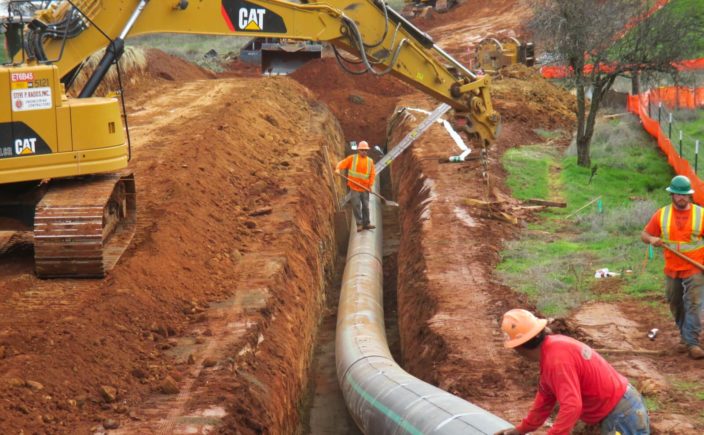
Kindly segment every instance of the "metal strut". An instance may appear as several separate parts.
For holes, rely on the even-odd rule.
[[[375,169],[377,175],[389,166],[393,160],[397,158],[404,151],[420,136],[431,126],[435,123],[435,121],[451,109],[451,106],[445,103],[443,103],[438,106],[418,125],[410,132],[374,165]],[[348,192],[342,200],[340,206],[345,204],[351,199],[351,192]]]

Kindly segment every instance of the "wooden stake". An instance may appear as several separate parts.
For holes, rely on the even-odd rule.
[[[588,206],[601,199],[601,195],[600,195],[595,198],[583,206],[566,216],[564,219],[568,219]]]

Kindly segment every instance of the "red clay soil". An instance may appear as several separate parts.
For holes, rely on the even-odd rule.
[[[325,102],[339,121],[348,141],[366,140],[371,144],[383,145],[386,141],[386,125],[395,108],[399,96],[413,92],[412,88],[389,75],[377,76],[372,74],[356,75],[347,74],[338,66],[334,58],[322,58],[308,63],[293,73],[291,77],[312,90],[318,99]]]
[[[529,41],[530,37],[525,29],[525,24],[531,16],[531,11],[527,3],[514,0],[500,0],[496,1],[488,0],[463,0],[446,14],[430,13],[426,18],[413,20],[413,23],[431,35],[436,43],[446,51],[465,64],[471,65],[471,56],[474,46],[484,38],[494,36],[506,37],[513,36],[522,41]]]
[[[342,135],[330,113],[304,88],[287,78],[187,81],[194,77],[179,77],[181,66],[164,64],[170,58],[159,56],[158,76],[168,75],[174,80],[145,79],[127,91],[133,143],[132,163],[138,184],[138,227],[134,242],[113,271],[103,280],[38,280],[33,273],[31,245],[21,238],[3,247],[0,290],[0,433],[88,433],[118,426],[125,433],[167,433],[211,428],[219,422],[222,432],[259,433],[266,428],[274,433],[291,433],[299,425],[296,405],[303,395],[315,328],[323,302],[321,291],[335,257],[332,229],[333,197],[320,145],[329,144],[333,158],[341,153]],[[219,421],[228,412],[226,423]]]
[[[32,249],[27,237],[12,237],[0,251],[0,433],[92,433],[119,426],[113,433],[295,433],[299,428],[298,407],[303,399],[317,320],[324,304],[322,289],[335,257],[332,229],[333,196],[321,144],[329,145],[333,160],[340,156],[344,139],[386,143],[386,123],[398,103],[429,109],[436,104],[389,77],[349,77],[328,59],[312,62],[293,76],[312,91],[288,78],[215,78],[173,63],[167,55],[126,91],[134,155],[130,165],[137,177],[139,212],[136,239],[116,267],[104,280],[39,280],[32,273]],[[520,228],[466,205],[464,198],[489,199],[508,195],[499,156],[508,148],[539,141],[535,128],[571,130],[571,96],[521,71],[495,81],[494,104],[504,119],[502,133],[487,155],[488,178],[484,178],[479,161],[443,166],[436,161],[459,151],[439,126],[432,127],[394,166],[394,188],[401,206],[402,241],[398,257],[398,295],[403,364],[409,371],[517,423],[531,405],[538,369],[502,349],[497,319],[507,308],[532,306],[493,275],[503,240],[517,236]],[[656,433],[702,433],[700,400],[677,389],[670,379],[699,382],[701,365],[677,355],[633,354],[604,353],[666,411],[651,412]],[[595,348],[612,348],[614,343],[628,343],[632,350],[668,350],[676,336],[667,314],[633,301],[607,305],[586,305],[559,323],[564,331],[589,341]],[[526,14],[518,2],[468,2],[446,17],[458,24],[429,30],[437,37],[461,36],[471,25],[492,33],[519,27]],[[390,135],[391,145],[418,119],[408,119]],[[647,342],[641,334],[654,326],[663,330],[661,339]]]
[[[500,281],[493,272],[500,260],[499,252],[504,241],[518,236],[521,227],[507,222],[498,215],[467,204],[466,199],[506,201],[510,193],[503,182],[504,174],[499,158],[507,148],[538,141],[532,129],[569,125],[570,118],[547,118],[523,105],[522,112],[527,117],[543,121],[531,125],[510,114],[496,143],[489,149],[488,178],[484,178],[482,163],[475,161],[455,165],[438,163],[439,159],[456,153],[457,149],[443,128],[433,127],[416,141],[410,153],[404,153],[393,166],[392,173],[401,213],[401,238],[398,257],[398,306],[403,366],[414,375],[464,398],[514,423],[519,422],[529,408],[535,393],[538,367],[503,349],[499,323],[502,314],[513,307],[535,308],[523,295]],[[654,433],[701,433],[702,423],[696,417],[700,412],[700,399],[681,391],[683,383],[697,383],[702,364],[672,352],[673,344],[677,342],[677,332],[666,314],[637,300],[618,303],[587,304],[552,326],[555,330],[580,338],[599,350],[643,392],[661,403],[660,411],[650,412]],[[396,142],[413,128],[421,118],[403,121],[392,134],[391,143]],[[430,109],[437,103],[423,98],[407,98],[401,105]],[[663,335],[655,341],[648,340],[645,333],[654,327],[661,329]],[[595,429],[581,426],[574,433],[591,433]],[[497,107],[512,107],[497,99]],[[603,288],[602,292],[616,292],[615,288]]]
[[[501,135],[489,150],[488,179],[483,176],[483,165],[476,161],[455,165],[438,163],[439,159],[457,153],[456,148],[443,128],[433,127],[415,142],[410,152],[404,153],[393,166],[392,173],[401,213],[401,238],[398,257],[398,299],[399,327],[404,367],[416,376],[473,402],[516,424],[527,412],[535,392],[538,367],[503,349],[499,323],[502,314],[512,307],[534,308],[520,293],[501,282],[493,273],[500,259],[499,252],[504,241],[518,236],[521,228],[481,208],[469,206],[466,199],[507,201],[510,194],[503,181],[505,176],[499,157],[509,148],[539,141],[532,129],[555,129],[569,127],[574,119],[557,111],[546,117],[543,109],[527,104],[518,106],[498,98],[494,100],[506,119]],[[681,389],[689,382],[696,386],[702,363],[671,352],[678,339],[677,331],[666,313],[642,302],[628,300],[620,303],[585,304],[552,328],[584,340],[602,353],[645,394],[661,403],[659,411],[651,412],[653,433],[701,433],[703,426],[699,418],[701,400]],[[525,80],[519,88],[533,88],[529,94],[560,96],[566,103],[574,98],[556,88],[547,93],[547,86],[541,78],[535,83]],[[394,144],[418,124],[420,117],[406,118],[391,135],[390,142]],[[408,98],[401,101],[402,106],[430,109],[437,103],[423,98]],[[616,280],[602,283],[602,292],[616,292],[620,281]],[[651,342],[645,334],[654,326],[662,330],[661,337]],[[581,426],[574,433],[590,433],[595,429]]]
[[[507,148],[540,142],[535,129],[572,131],[574,127],[574,98],[525,68],[518,67],[506,72],[493,82],[492,99],[503,120],[501,134],[489,150],[487,178],[479,161],[454,166],[438,164],[438,159],[457,153],[457,148],[441,128],[433,126],[392,166],[394,185],[401,208],[401,241],[398,257],[398,306],[404,367],[417,376],[463,397],[515,423],[526,414],[535,393],[538,367],[503,349],[499,321],[504,311],[514,307],[534,308],[518,291],[507,286],[493,275],[503,241],[518,236],[520,228],[478,208],[467,206],[465,198],[507,201],[510,193],[503,181],[505,176],[499,159]],[[672,351],[678,335],[665,310],[629,300],[610,304],[586,304],[552,325],[554,329],[582,339],[598,349],[647,396],[659,403],[659,409],[650,412],[653,434],[702,434],[701,401],[683,385],[697,384],[702,365]],[[451,35],[461,39],[466,29],[489,22],[502,25],[487,30],[497,33],[511,30],[501,27],[514,18],[525,19],[516,2],[472,2],[472,18],[429,30],[433,35]],[[407,118],[391,135],[389,144],[395,143],[415,126],[420,119]],[[401,105],[430,109],[438,103],[423,98],[411,97],[402,99]],[[661,329],[663,336],[654,342],[646,339],[646,332],[654,327]],[[575,433],[592,433],[594,428],[580,426]],[[604,291],[617,291],[618,280],[613,280],[614,288]],[[449,51],[450,46],[446,37],[442,42]],[[664,308],[664,300],[652,301]]]

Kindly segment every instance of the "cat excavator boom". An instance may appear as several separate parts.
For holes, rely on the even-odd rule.
[[[295,39],[331,43],[341,66],[353,73],[391,74],[452,107],[461,129],[485,142],[494,139],[500,118],[491,105],[488,77],[479,77],[433,43],[432,39],[379,0],[321,0],[300,4],[277,0],[62,0],[49,2],[48,6],[35,12],[31,19],[12,12],[12,1],[4,22],[9,35],[20,35],[13,63],[0,67],[0,207],[0,230],[30,229],[34,231],[35,267],[38,276],[102,277],[115,263],[131,240],[134,228],[136,206],[134,177],[127,169],[130,153],[119,102],[116,98],[92,96],[111,66],[122,56],[127,36],[163,32]],[[85,58],[103,47],[106,53],[75,99],[65,96]]]

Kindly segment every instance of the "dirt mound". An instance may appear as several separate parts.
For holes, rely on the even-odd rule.
[[[409,92],[410,88],[402,82],[390,75],[378,76],[371,73],[360,75],[356,75],[345,72],[337,63],[334,58],[322,58],[307,63],[289,76],[313,90],[322,91],[340,89],[352,89],[357,90],[362,89],[371,94],[381,95],[386,94],[392,96],[402,95]]]
[[[211,79],[216,77],[215,73],[206,69],[202,68],[179,57],[169,54],[157,49],[147,49],[147,62],[146,75],[153,77],[171,81],[184,81],[202,79]]]
[[[576,98],[563,88],[556,85],[543,78],[535,68],[530,68],[523,65],[515,65],[502,70],[500,75],[492,81],[491,88],[492,96],[495,100],[495,108],[501,115],[504,121],[514,120],[529,128],[540,128],[550,130],[562,129],[570,132],[576,121]]]
[[[517,37],[522,40],[530,38],[523,24],[529,19],[532,13],[529,6],[520,2],[508,0],[493,1],[489,0],[480,0],[478,1],[463,1],[457,6],[444,14],[432,13],[427,18],[414,20],[414,24],[431,35],[438,44],[455,57],[463,62],[468,63],[468,56],[474,45],[484,38],[490,36],[502,35]]]
[[[218,77],[261,77],[261,69],[259,66],[243,62],[243,61],[239,59],[235,59],[225,65],[226,71],[218,74]]]
[[[132,93],[139,101],[128,100],[139,208],[136,239],[115,268],[104,280],[39,280],[34,276],[31,245],[21,243],[0,257],[0,433],[87,433],[117,423],[129,433],[171,433],[177,423],[164,417],[184,415],[228,403],[238,408],[231,415],[231,427],[243,431],[265,427],[277,433],[288,433],[298,418],[295,407],[287,406],[300,400],[321,299],[318,293],[332,257],[332,197],[329,181],[321,183],[324,161],[319,144],[339,145],[341,136],[329,114],[306,89],[289,79],[175,82],[153,81],[148,93]],[[143,400],[153,394],[165,409],[150,422],[150,408]],[[182,73],[203,77],[196,67]],[[178,68],[178,61],[161,69]]]
[[[347,140],[366,140],[373,144],[383,145],[386,141],[386,122],[393,111],[399,96],[414,92],[413,88],[405,84],[391,75],[377,76],[373,74],[355,75],[347,73],[339,66],[334,58],[322,58],[308,63],[289,76],[313,91],[319,99],[327,104],[340,122]]]

